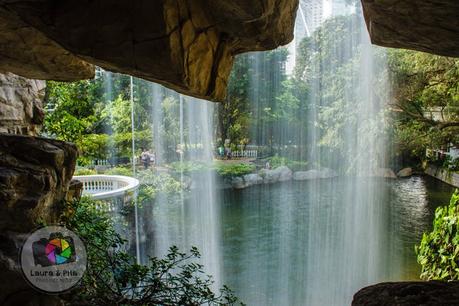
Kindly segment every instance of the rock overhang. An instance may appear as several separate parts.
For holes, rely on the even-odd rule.
[[[446,56],[459,57],[459,1],[453,0],[361,0],[365,18],[372,43],[385,47],[402,48],[426,52]]]
[[[73,0],[65,1],[43,0],[0,0],[0,71],[12,72],[25,77],[69,81],[94,77],[94,65],[116,72],[128,74],[162,84],[184,94],[216,101],[224,100],[227,82],[235,55],[243,52],[269,50],[288,43],[293,39],[293,30],[298,0],[233,0],[167,0],[147,1]]]

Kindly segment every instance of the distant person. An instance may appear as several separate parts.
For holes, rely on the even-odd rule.
[[[224,146],[219,146],[218,151],[218,153],[221,159],[222,157],[223,159],[225,152]]]
[[[265,169],[270,170],[271,168],[270,162],[268,160],[265,165]]]
[[[227,147],[226,150],[226,157],[227,159],[231,159],[232,155],[232,151],[230,147]]]
[[[150,154],[148,150],[145,150],[145,148],[142,148],[141,158],[142,164],[143,162],[144,169],[148,169],[150,164]]]
[[[154,151],[150,154],[150,161],[154,166],[156,163],[156,155]]]

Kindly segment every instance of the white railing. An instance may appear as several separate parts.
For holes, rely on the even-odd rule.
[[[429,157],[435,157],[437,160],[441,155],[445,155],[451,157],[451,159],[454,159],[459,158],[459,150],[456,148],[449,148],[448,150],[436,149],[431,149],[427,148],[426,151],[426,156]]]
[[[239,151],[240,150],[232,152],[231,157],[238,158],[257,158],[257,150],[243,150]]]
[[[75,176],[72,178],[83,183],[83,195],[88,195],[95,200],[100,200],[108,204],[108,207],[104,207],[104,210],[113,211],[117,203],[125,204],[130,202],[136,194],[139,186],[139,181],[136,179],[131,177],[116,175],[89,175],[85,176]]]

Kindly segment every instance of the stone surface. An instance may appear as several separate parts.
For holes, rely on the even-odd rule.
[[[280,173],[273,170],[267,169],[262,169],[261,171],[260,169],[259,175],[263,178],[263,182],[266,184],[274,183],[278,181]]]
[[[459,282],[435,282],[404,282],[382,283],[363,288],[354,295],[352,306],[436,306],[459,305]]]
[[[248,186],[257,185],[263,183],[263,179],[259,174],[253,173],[252,174],[248,174],[243,176],[244,181],[245,181]]]
[[[57,296],[41,293],[31,287],[25,280],[21,270],[18,264],[18,254],[23,242],[26,238],[26,234],[21,234],[10,232],[2,232],[0,235],[0,280],[1,284],[0,297],[0,305],[5,306],[16,306],[20,305],[29,306],[43,306],[47,305],[52,306],[63,305],[62,301]]]
[[[0,72],[11,72],[34,79],[50,79],[65,81],[70,81],[94,77],[94,66],[84,61],[63,48],[57,43],[23,20],[16,14],[4,6],[4,1],[0,0]]]
[[[77,197],[81,190],[82,185],[76,182],[72,184],[69,192],[69,186],[75,166],[77,155],[77,148],[72,144],[59,141],[35,137],[6,134],[0,134],[0,270],[0,281],[1,285],[0,300],[0,305],[62,305],[61,301],[56,297],[40,293],[33,289],[26,283],[18,265],[18,256],[20,248],[28,233],[34,229],[41,222],[52,223],[56,221],[61,212],[63,206],[59,205],[63,199],[67,199],[72,195]]]
[[[291,170],[286,166],[281,166],[277,168],[272,171],[280,173],[279,174],[279,176],[278,181],[280,182],[287,181],[292,179],[292,170]]]
[[[306,180],[315,179],[319,179],[321,176],[319,171],[312,169],[314,170],[302,171],[298,171],[294,172],[293,177],[294,180]]]
[[[459,174],[453,171],[448,171],[447,169],[443,169],[433,165],[427,165],[426,170],[425,168],[425,173],[440,180],[453,186],[459,188]]]
[[[313,179],[332,178],[338,176],[338,174],[333,170],[328,168],[324,168],[320,170],[318,170],[314,169],[305,171],[297,171],[293,173],[293,179],[296,180],[308,180]]]
[[[292,171],[286,166],[281,166],[272,170],[268,169],[264,169],[260,170],[259,174],[263,179],[263,183],[268,184],[278,182],[287,181],[292,179],[293,175]]]
[[[82,73],[78,78],[89,77],[93,67],[83,65],[80,59],[112,71],[125,73],[160,83],[185,94],[213,100],[222,100],[226,92],[226,84],[235,54],[248,51],[272,49],[289,42],[293,37],[293,30],[298,0],[233,0],[192,0],[122,1],[115,2],[108,0],[91,1],[15,0],[0,0],[3,22],[0,22],[0,41],[5,55],[0,64],[0,70],[11,71],[27,77],[53,79],[75,79],[75,70],[81,69]]]
[[[372,176],[386,178],[390,178],[392,179],[397,178],[397,177],[393,170],[389,168],[377,168],[379,169],[375,169],[372,175]]]
[[[449,56],[459,57],[459,1],[455,0],[362,0],[364,14],[369,32],[373,43],[381,46],[412,49],[422,51]]]
[[[59,141],[35,137],[0,134],[0,231],[10,231],[27,232],[34,228],[40,220],[51,222],[57,217],[59,210],[58,204],[65,198],[74,171],[77,155],[76,145]]]
[[[412,168],[408,167],[406,168],[404,168],[397,172],[397,176],[400,177],[408,177],[412,175],[413,173],[413,172]]]
[[[46,85],[44,81],[27,79],[10,73],[0,74],[0,132],[15,134],[36,135],[43,122],[44,117],[43,106],[43,101]]]

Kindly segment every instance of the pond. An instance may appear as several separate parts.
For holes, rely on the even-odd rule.
[[[214,257],[219,269],[216,276],[219,284],[227,284],[248,305],[350,305],[353,293],[367,285],[381,281],[418,279],[419,271],[413,246],[419,242],[423,232],[430,230],[435,208],[448,203],[453,187],[429,177],[414,176],[410,178],[397,180],[340,178],[260,185],[240,190],[225,189],[218,192],[215,203],[218,208],[217,219],[212,221],[218,226],[218,238],[206,234],[205,229],[212,230],[203,219],[205,214],[193,207],[197,202],[190,198],[182,205],[169,201],[160,201],[151,209],[144,206],[139,212],[142,257],[164,253],[165,247],[174,244],[184,248],[194,245],[203,248],[204,255]],[[377,202],[368,204],[371,209],[357,205],[348,186],[370,183],[377,192],[367,199]],[[200,226],[204,226],[204,240],[212,243],[205,245],[194,241],[192,233]],[[216,248],[209,251],[209,244]]]

